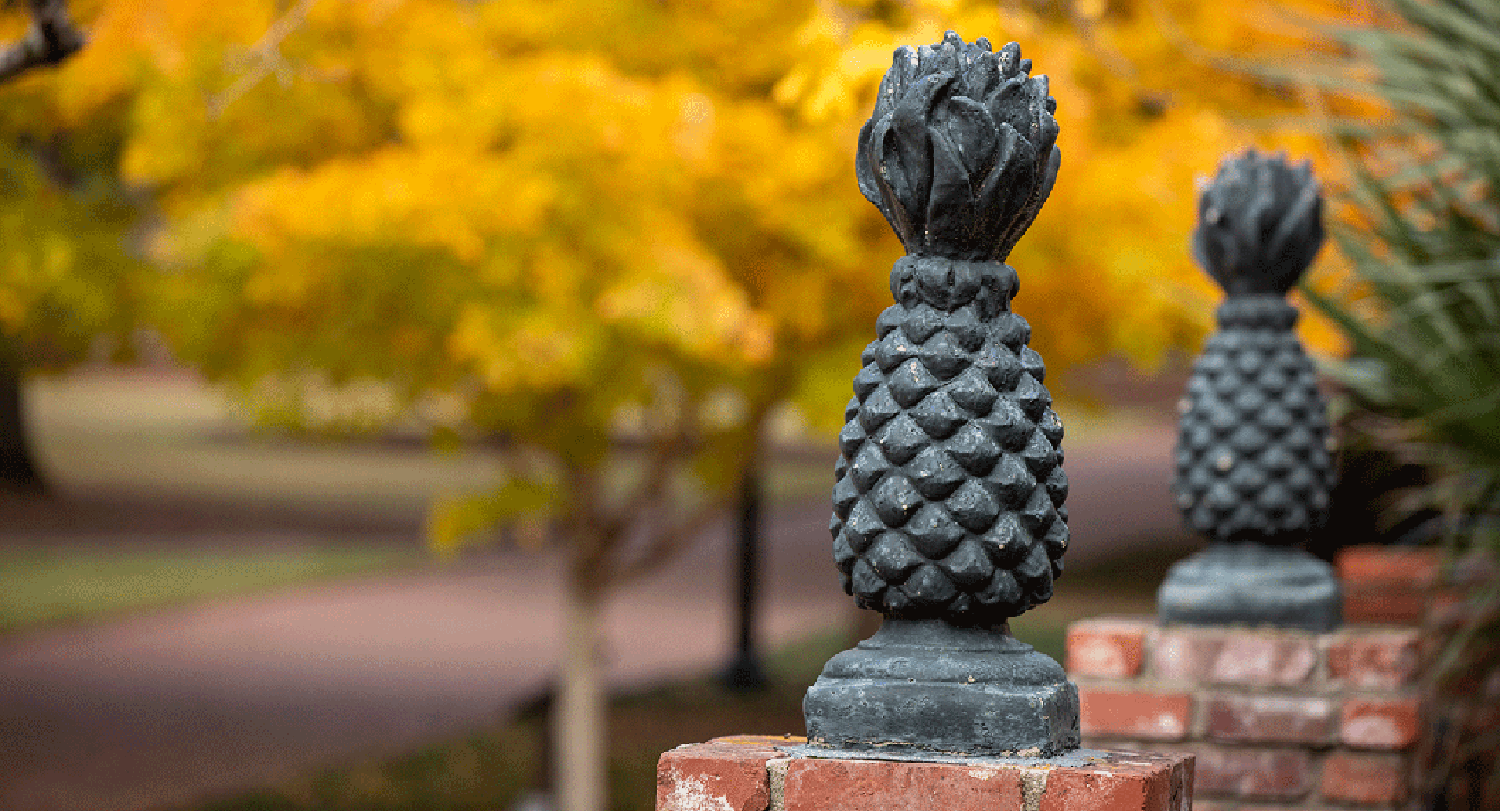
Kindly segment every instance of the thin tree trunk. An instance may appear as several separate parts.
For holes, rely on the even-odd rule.
[[[575,574],[567,579],[564,613],[564,660],[558,699],[554,705],[553,761],[557,769],[556,785],[560,811],[604,811],[607,796],[605,734],[606,726],[604,689],[599,652],[602,627],[602,597],[597,590],[587,589]]]
[[[43,479],[33,457],[27,429],[23,399],[22,374],[19,363],[15,362],[8,339],[0,338],[0,487],[22,492],[39,493],[45,489]]]

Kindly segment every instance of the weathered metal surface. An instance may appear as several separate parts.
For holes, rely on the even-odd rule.
[[[1160,622],[1205,625],[1269,625],[1321,633],[1333,630],[1341,624],[1342,596],[1338,580],[1327,563],[1298,548],[1249,542],[1213,544],[1198,554],[1173,564],[1158,593],[1158,618]]]
[[[909,252],[890,272],[894,304],[877,319],[877,338],[865,349],[841,436],[830,529],[843,586],[861,607],[882,612],[887,622],[875,637],[831,660],[803,703],[811,746],[888,752],[993,755],[1024,750],[1052,754],[1078,746],[1077,693],[1056,663],[1007,635],[1005,620],[1049,599],[1068,543],[1060,421],[1051,407],[1041,356],[1027,346],[1031,327],[1009,309],[1020,280],[1003,261],[1050,193],[1059,163],[1055,103],[1014,42],[994,53],[985,39],[968,45],[950,31],[942,42],[915,50],[900,48],[882,84],[874,115],[861,131],[856,169],[862,192],[883,212]]]
[[[887,620],[873,637],[831,659],[804,701],[810,744],[846,749],[874,749],[882,752],[988,756],[1051,756],[1079,746],[1077,691],[1057,662],[998,630],[957,627],[942,620]]]
[[[1292,168],[1281,156],[1264,156],[1252,150],[1226,160],[1199,198],[1199,220],[1192,239],[1194,257],[1228,294],[1217,312],[1218,327],[1195,364],[1181,408],[1174,493],[1187,525],[1216,543],[1209,551],[1174,565],[1159,593],[1159,618],[1164,622],[1268,624],[1326,630],[1339,624],[1339,590],[1330,566],[1293,547],[1326,523],[1334,478],[1329,426],[1314,367],[1293,331],[1299,313],[1284,297],[1309,266],[1323,241],[1320,189],[1307,164]]]

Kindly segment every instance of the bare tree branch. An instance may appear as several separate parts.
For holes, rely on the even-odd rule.
[[[606,517],[606,534],[619,535],[626,533],[631,523],[637,520],[643,511],[663,498],[674,466],[682,460],[682,456],[691,444],[693,430],[696,426],[692,415],[698,404],[695,400],[685,397],[678,405],[674,426],[669,430],[664,429],[650,445],[651,461],[636,490],[613,514]]]
[[[227,89],[208,100],[209,119],[218,119],[228,106],[257,85],[268,76],[275,75],[285,85],[293,71],[280,52],[280,47],[285,39],[305,23],[307,14],[317,0],[300,0],[270,26],[260,40],[250,47],[243,60],[247,66]]]
[[[675,525],[655,532],[647,547],[631,560],[620,565],[610,573],[611,585],[617,585],[633,581],[652,572],[670,560],[714,520],[721,516],[727,504],[727,499],[717,498],[700,505]]]
[[[24,38],[0,50],[0,82],[7,81],[33,68],[56,65],[81,49],[85,43],[85,35],[69,20],[65,0],[29,0],[32,23]]]

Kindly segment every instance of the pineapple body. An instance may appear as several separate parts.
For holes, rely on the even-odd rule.
[[[898,301],[877,320],[878,338],[865,349],[842,431],[831,525],[835,557],[845,590],[861,606],[900,619],[945,618],[961,624],[997,624],[1049,599],[1069,540],[1064,503],[1068,487],[1062,468],[1062,426],[1043,383],[1045,373],[1040,356],[1027,346],[1031,329],[1008,305],[1018,286],[1014,271],[1004,264],[906,256],[892,270],[892,289]]]
[[[1249,541],[1290,544],[1325,524],[1334,477],[1325,407],[1316,385],[1316,370],[1292,330],[1298,312],[1279,295],[1230,296],[1218,310],[1219,330],[1211,336],[1194,366],[1181,407],[1174,487],[1177,503],[1189,526],[1217,541]]]

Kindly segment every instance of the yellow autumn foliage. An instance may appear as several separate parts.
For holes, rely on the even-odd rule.
[[[1063,167],[1050,201],[1010,258],[1023,280],[1017,302],[1053,375],[1113,353],[1149,367],[1171,349],[1192,349],[1209,324],[1217,292],[1188,259],[1197,177],[1210,175],[1223,154],[1251,144],[1313,157],[1325,178],[1336,171],[1309,134],[1267,124],[1302,114],[1306,93],[1294,80],[1236,73],[1253,60],[1286,66],[1332,54],[1308,22],[1364,19],[1363,9],[1327,0],[1201,4],[1180,0],[1090,0],[1052,4],[935,0],[722,0],[684,5],[634,1],[254,0],[226,5],[199,0],[74,0],[90,46],[62,66],[1,89],[0,131],[13,138],[70,138],[92,145],[79,159],[118,185],[117,217],[74,233],[37,227],[71,199],[47,192],[51,214],[7,201],[0,215],[0,325],[21,330],[47,287],[90,277],[82,263],[111,240],[163,268],[128,283],[184,356],[212,374],[249,383],[288,374],[385,381],[402,398],[457,397],[478,429],[565,448],[568,458],[600,458],[579,450],[580,437],[606,437],[624,409],[641,408],[666,373],[695,402],[734,393],[750,416],[792,398],[816,426],[837,425],[857,358],[889,296],[886,274],[901,249],[852,179],[852,145],[895,46],[935,42],[951,27],[967,38],[1018,39],[1057,97]],[[87,282],[95,310],[111,286]]]

